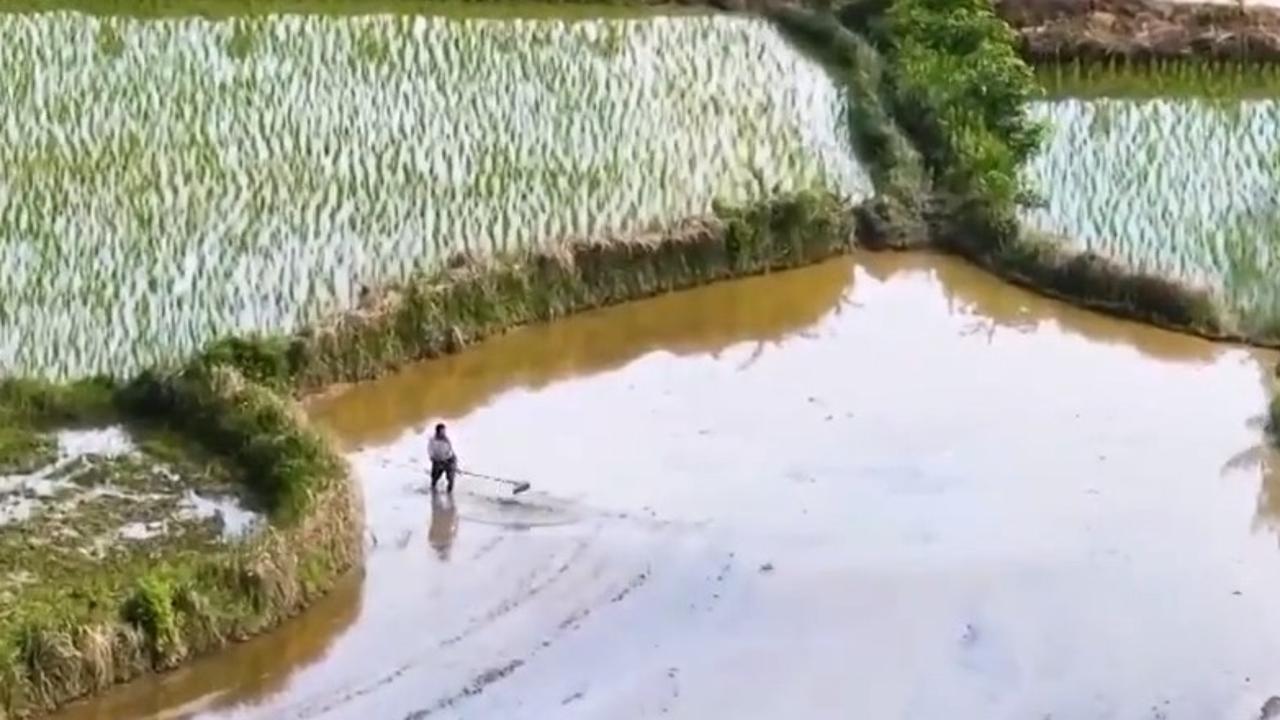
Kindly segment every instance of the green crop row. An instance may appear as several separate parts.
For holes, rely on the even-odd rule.
[[[573,22],[553,20],[496,21],[416,16],[280,16],[155,22],[54,13],[0,16],[0,75],[5,76],[0,112],[0,368],[4,373],[70,377],[93,373],[128,374],[158,361],[180,359],[218,335],[294,329],[357,302],[360,287],[400,281],[455,254],[512,253],[530,243],[639,230],[659,220],[707,213],[715,200],[741,204],[782,192],[829,190],[857,199],[870,188],[841,131],[845,100],[818,65],[798,54],[763,21],[718,15]]]
[[[1280,103],[1270,99],[1254,100],[1180,96],[1143,98],[1060,98],[1034,105],[1034,116],[1050,121],[1056,129],[1046,147],[1026,168],[1027,180],[1042,190],[1044,204],[1023,214],[1028,223],[1067,239],[1070,246],[1109,257],[1129,268],[1208,290],[1234,328],[1251,338],[1280,338],[1280,210],[1275,189],[1280,186]]]

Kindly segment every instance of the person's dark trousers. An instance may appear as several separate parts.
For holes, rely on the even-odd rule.
[[[432,461],[430,474],[431,476],[431,490],[435,491],[439,480],[442,475],[447,476],[447,482],[446,491],[452,493],[457,472],[457,463],[456,458],[452,458],[446,461]]]

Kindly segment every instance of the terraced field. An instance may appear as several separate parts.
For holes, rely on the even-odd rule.
[[[1212,69],[1200,67],[1162,74],[1125,70],[1079,77],[1068,74],[1045,75],[1051,97],[1035,106],[1035,114],[1052,122],[1054,130],[1045,150],[1026,171],[1048,202],[1045,207],[1027,213],[1033,226],[1063,235],[1081,247],[1123,260],[1133,267],[1210,288],[1247,333],[1280,328],[1280,207],[1280,104],[1274,72]]]
[[[385,283],[456,252],[507,251],[529,242],[629,229],[710,210],[714,200],[743,201],[780,191],[821,187],[861,196],[870,185],[843,138],[843,99],[819,66],[800,56],[763,21],[711,16],[644,17],[585,21],[470,19],[405,15],[136,19],[41,12],[0,17],[0,235],[0,374],[124,374],[158,360],[179,357],[220,333],[287,328],[353,302],[361,284]]]

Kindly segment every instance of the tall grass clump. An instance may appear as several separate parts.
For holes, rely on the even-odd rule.
[[[145,371],[123,391],[124,402],[136,416],[164,423],[194,438],[218,456],[227,458],[241,470],[246,483],[276,522],[289,524],[305,516],[312,498],[343,479],[344,465],[324,439],[308,425],[295,404],[269,387],[249,379],[232,365],[201,357],[179,372]]]
[[[60,384],[34,379],[0,379],[0,474],[31,472],[56,458],[56,443],[48,431],[57,427],[101,422],[114,416],[114,382],[104,377]]]
[[[7,378],[0,381],[0,421],[28,424],[41,427],[94,424],[114,417],[118,382],[108,377],[96,377],[65,383],[59,383],[33,378]]]

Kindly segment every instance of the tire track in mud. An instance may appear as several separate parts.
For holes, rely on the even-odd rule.
[[[598,525],[590,537],[580,539],[575,543],[567,558],[541,583],[537,581],[544,568],[537,568],[525,576],[518,584],[516,597],[509,596],[481,616],[471,618],[462,631],[435,644],[434,649],[448,648],[457,644],[523,605],[560,580],[587,551],[601,531],[602,527]],[[291,716],[299,720],[323,716],[362,697],[369,695],[393,683],[428,659],[425,655],[401,664],[390,672],[366,684],[351,690],[317,708],[298,710]],[[473,685],[484,677],[483,673],[473,681]],[[482,689],[487,682],[477,686]]]
[[[582,628],[584,622],[595,614],[623,602],[645,586],[653,578],[653,568],[647,562],[643,570],[633,575],[619,587],[616,583],[606,589],[595,599],[567,613],[550,634],[520,656],[510,658],[505,662],[482,671],[457,691],[437,699],[433,704],[405,715],[403,720],[425,720],[440,712],[456,708],[458,704],[482,694],[491,686],[510,677],[520,670],[532,664],[538,656],[556,645],[558,641]],[[721,586],[735,570],[735,554],[730,552],[715,574],[705,579],[714,586]],[[667,667],[665,677],[670,684],[668,703],[678,702],[681,696],[680,671],[679,667]],[[583,699],[587,694],[585,689],[573,693],[561,701],[562,707]],[[713,591],[704,610],[711,611],[720,602],[720,591]],[[663,705],[662,712],[668,712],[671,705]],[[598,577],[598,570],[592,577]]]
[[[281,708],[280,716],[301,720],[329,716],[361,699],[381,691],[435,658],[431,651],[454,648],[515,612],[559,583],[573,570],[578,569],[607,528],[620,524],[651,531],[670,531],[674,525],[692,526],[685,529],[697,529],[706,523],[675,523],[651,513],[620,512],[587,506],[572,499],[569,504],[577,508],[571,523],[585,519],[583,514],[595,516],[588,535],[577,539],[568,550],[552,555],[520,578],[502,600],[482,613],[471,617],[460,631],[431,644],[430,648],[376,677],[348,682],[286,708]],[[456,691],[440,698],[434,703],[407,716],[414,720],[445,710],[466,699],[478,695],[491,685],[513,674],[540,653],[551,647],[564,633],[576,631],[592,612],[608,605],[621,602],[649,580],[652,572],[647,564],[644,571],[630,577],[625,584],[610,583],[608,594],[567,614],[550,635],[522,655],[484,670]],[[389,546],[403,550],[410,543],[403,533],[390,539],[380,538],[370,528],[367,546],[372,552]],[[502,533],[476,548],[471,557],[472,562],[485,559],[505,545],[510,536]],[[588,582],[605,580],[609,570],[603,566],[588,570]],[[563,558],[557,565],[557,555]]]
[[[551,635],[532,647],[524,657],[514,658],[502,665],[488,669],[475,676],[468,684],[458,691],[438,699],[428,707],[406,714],[403,720],[423,720],[438,712],[455,707],[458,703],[481,694],[490,686],[505,679],[532,662],[537,655],[552,647],[564,636],[579,629],[582,622],[596,610],[621,602],[648,582],[652,575],[652,568],[646,565],[646,569],[631,577],[620,590],[608,590],[600,599],[572,611],[558,623]],[[561,704],[566,705],[583,697],[586,692],[579,692]],[[675,696],[680,696],[677,688]]]
[[[540,584],[534,584],[533,580],[537,578],[538,572],[531,573],[521,585],[527,588],[522,594],[513,598],[509,597],[478,618],[473,618],[461,632],[442,641],[438,647],[444,648],[457,644],[515,610],[560,580],[586,553],[591,546],[591,540],[598,536],[601,528],[597,526],[596,531],[590,538],[579,540],[574,546],[568,557],[554,572],[550,577]]]
[[[470,560],[473,563],[483,558],[498,548],[506,539],[506,535],[499,535],[480,546],[471,557]]]

